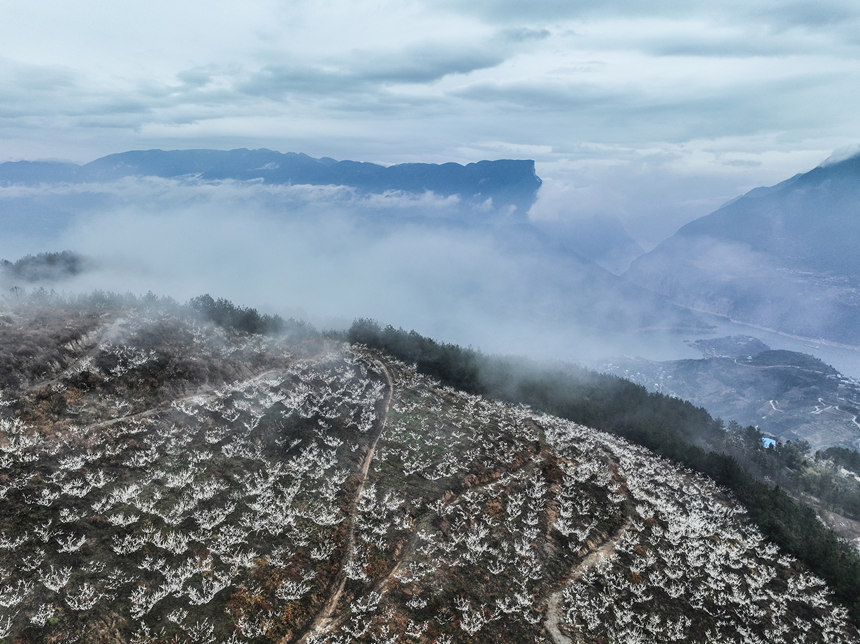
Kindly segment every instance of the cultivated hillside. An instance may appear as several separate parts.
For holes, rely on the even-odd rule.
[[[729,494],[704,478],[608,434],[549,416],[443,387],[382,352],[334,341],[292,324],[279,336],[251,335],[213,325],[170,303],[120,302],[118,298],[97,297],[75,304],[4,306],[0,320],[0,494],[0,630],[9,641],[257,642],[508,641],[852,642],[860,639],[823,583],[761,536]],[[195,310],[215,311],[201,298]]]
[[[636,260],[625,275],[635,283],[661,293],[677,303],[790,334],[823,339],[842,344],[860,345],[860,261],[856,246],[860,235],[860,155],[836,163],[826,164],[771,187],[755,189],[709,215],[688,224],[649,253]]]

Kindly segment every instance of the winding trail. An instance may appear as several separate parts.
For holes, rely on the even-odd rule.
[[[576,581],[589,569],[593,567],[603,560],[613,556],[618,542],[626,533],[632,523],[632,519],[628,516],[624,523],[615,534],[610,537],[599,547],[591,552],[578,564],[571,570],[563,587],[550,595],[547,606],[547,614],[545,622],[545,626],[553,641],[557,644],[573,644],[573,640],[562,632],[559,626],[562,616],[562,603],[564,590],[572,583]]]
[[[347,519],[349,526],[343,555],[340,568],[332,584],[334,589],[329,598],[311,622],[298,642],[306,642],[309,635],[323,632],[331,626],[333,613],[336,609],[344,589],[347,579],[345,571],[346,567],[353,558],[355,546],[355,517],[357,513],[357,506],[363,490],[378,441],[382,434],[386,424],[392,400],[394,387],[392,378],[388,369],[380,360],[374,358],[373,363],[385,378],[387,385],[387,392],[384,398],[382,413],[377,417],[374,437],[362,461],[361,466],[358,471],[359,480],[354,497],[348,508]]]
[[[374,591],[383,596],[387,594],[397,581],[399,573],[408,562],[416,547],[421,527],[428,525],[433,517],[438,516],[435,509],[424,513],[415,519],[410,539],[400,554],[396,563],[389,572],[374,585]],[[449,507],[458,503],[466,492],[480,492],[492,489],[497,486],[507,484],[497,480],[492,480],[480,485],[465,488],[462,492],[453,496],[445,502]],[[525,466],[511,469],[511,473],[520,471],[526,467],[534,467],[533,462],[527,462]]]
[[[163,400],[152,406],[139,411],[85,425],[83,427],[87,432],[96,429],[102,429],[123,422],[128,422],[140,419],[145,419],[160,413],[167,413],[172,409],[176,409],[176,405],[183,402],[196,402],[200,403],[210,401],[222,397],[224,389],[246,387],[275,375],[283,375],[286,370],[282,368],[275,368],[266,370],[248,378],[230,383],[221,383],[215,384],[202,391],[198,389],[195,393],[175,398]]]

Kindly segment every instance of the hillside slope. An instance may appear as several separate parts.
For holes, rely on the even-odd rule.
[[[706,479],[610,435],[546,415],[445,388],[380,352],[301,331],[273,338],[227,331],[200,321],[180,306],[125,306],[103,299],[99,305],[4,308],[0,317],[0,483],[5,501],[0,510],[0,632],[21,642],[104,641],[164,642],[530,641],[839,642],[860,641],[843,608],[834,606],[824,584],[763,538],[728,494]]]
[[[650,390],[687,400],[705,408],[715,417],[757,427],[764,433],[784,440],[807,441],[812,451],[838,446],[856,449],[860,446],[860,425],[856,422],[860,405],[860,385],[831,367],[807,354],[782,350],[771,350],[761,342],[755,341],[760,346],[708,355],[702,358],[659,362],[633,358],[617,359],[602,366],[604,370],[642,385]]]
[[[768,188],[758,188],[729,203],[713,213],[688,224],[649,253],[636,260],[625,275],[630,280],[666,296],[677,303],[785,333],[855,346],[860,344],[860,261],[856,246],[860,235],[860,155],[839,162],[823,165]]]

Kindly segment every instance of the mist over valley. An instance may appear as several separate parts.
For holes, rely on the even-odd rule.
[[[343,327],[356,317],[370,317],[485,350],[559,357],[574,360],[596,359],[619,350],[639,353],[643,330],[668,347],[672,331],[709,328],[696,316],[618,278],[579,251],[604,251],[609,262],[617,249],[604,230],[619,231],[619,227],[590,225],[597,245],[573,231],[566,238],[556,222],[546,225],[529,219],[528,212],[540,184],[529,162],[484,162],[484,176],[459,179],[438,193],[429,189],[371,191],[351,185],[292,184],[288,179],[208,180],[190,171],[200,166],[168,166],[177,179],[152,176],[159,168],[102,183],[47,183],[41,175],[0,188],[9,236],[3,241],[6,256],[14,249],[71,249],[92,260],[89,270],[48,288],[64,290],[102,289],[143,293],[149,290],[182,300],[217,288],[218,295],[288,316],[302,315],[323,326]],[[513,188],[491,189],[510,180],[511,167],[519,167],[517,180],[528,187],[518,206],[506,200]],[[237,151],[233,171],[219,164],[221,174],[247,175],[247,151]],[[426,170],[452,172],[447,166],[419,166]],[[619,235],[619,246],[629,250],[630,241]]]

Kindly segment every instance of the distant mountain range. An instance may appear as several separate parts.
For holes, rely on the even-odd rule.
[[[784,333],[849,345],[860,346],[860,155],[839,162],[826,164],[771,187],[755,189],[707,216],[687,224],[651,252],[635,260],[625,275],[629,280],[665,296],[676,303]]]
[[[341,185],[370,193],[380,193],[393,190],[416,193],[429,191],[442,196],[456,195],[469,204],[485,203],[488,199],[497,208],[512,207],[523,214],[531,207],[542,181],[536,175],[533,160],[507,160],[481,161],[464,165],[453,163],[436,164],[410,163],[387,166],[372,163],[311,157],[301,153],[282,153],[266,149],[253,150],[243,149],[228,150],[165,150],[131,151],[109,155],[83,165],[70,163],[21,161],[0,164],[0,185],[70,182],[105,182],[132,176],[151,176],[169,178],[192,176],[211,181],[231,179],[245,181],[256,180],[276,184]]]

